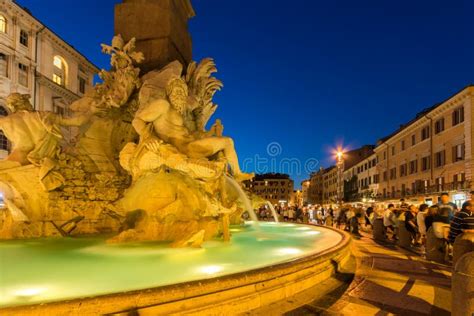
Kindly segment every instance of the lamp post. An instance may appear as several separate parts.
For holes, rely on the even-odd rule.
[[[336,153],[336,157],[337,177],[337,202],[340,206],[342,204],[343,196],[343,181],[344,161],[344,154],[342,150],[338,150]]]

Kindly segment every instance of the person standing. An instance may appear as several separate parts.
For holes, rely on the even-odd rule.
[[[286,206],[283,210],[283,217],[285,222],[288,221],[289,217],[289,211],[287,207]]]
[[[438,206],[436,205],[431,205],[428,210],[425,216],[425,230],[428,231],[432,226],[434,221],[438,214]]]
[[[294,221],[295,217],[295,210],[293,208],[289,208],[288,213],[288,220],[292,222]]]
[[[423,247],[425,246],[426,238],[426,233],[427,231],[425,223],[425,218],[428,213],[428,205],[426,204],[421,204],[419,208],[419,211],[416,217],[416,222],[418,227],[419,233],[419,239]],[[424,252],[424,249],[422,249],[422,252]]]
[[[474,207],[471,200],[467,200],[463,205],[461,210],[454,215],[453,219],[450,224],[450,228],[448,238],[449,244],[453,244],[457,236],[463,232],[468,230],[474,232]]]
[[[444,191],[441,195],[441,199],[438,204],[439,210],[439,215],[446,218],[445,224],[449,224],[452,219],[453,218],[455,213],[458,210],[457,205],[449,201],[449,194],[445,192]]]
[[[417,243],[417,239],[416,237],[418,232],[418,228],[416,218],[418,211],[417,207],[414,205],[410,205],[408,209],[409,210],[405,212],[405,226],[408,232],[410,233],[412,241],[416,246]]]
[[[383,216],[383,222],[385,234],[386,236],[389,229],[393,236],[392,238],[395,238],[395,227],[396,225],[395,220],[395,216],[393,212],[394,208],[394,204],[389,204],[387,209],[384,211]]]

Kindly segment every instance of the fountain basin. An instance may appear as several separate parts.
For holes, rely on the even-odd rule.
[[[0,243],[0,256],[2,260],[0,267],[0,313],[18,313],[36,315],[104,314],[140,310],[140,315],[153,315],[187,311],[201,313],[244,312],[286,298],[311,287],[334,274],[337,267],[350,258],[350,237],[345,233],[325,227],[299,225],[284,223],[262,223],[260,231],[256,231],[252,225],[232,227],[232,242],[227,244],[219,241],[206,242],[201,249],[171,249],[165,244],[148,243],[119,245],[107,245],[104,238],[49,239],[23,241],[8,241]]]

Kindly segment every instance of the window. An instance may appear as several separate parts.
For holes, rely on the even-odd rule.
[[[444,179],[444,177],[439,177],[435,179],[435,182],[438,193],[440,191],[443,191]]]
[[[460,145],[453,146],[453,157],[452,161],[455,162],[464,160],[465,152],[465,148],[464,144],[458,144]]]
[[[416,143],[416,136],[414,133],[411,138],[412,145],[413,147]]]
[[[26,87],[28,86],[28,67],[25,65],[20,63],[18,65],[19,69],[19,73],[18,74],[19,76],[18,80],[19,84],[20,84]]]
[[[0,76],[7,77],[8,77],[8,56],[2,53],[0,53]]]
[[[425,140],[430,137],[430,130],[429,126],[426,126],[422,129],[421,134],[421,139],[422,141]]]
[[[436,168],[441,167],[445,165],[445,152],[444,150],[436,153],[435,154],[435,166]]]
[[[425,193],[430,185],[430,180],[422,180],[423,182],[422,184],[425,191]]]
[[[1,105],[0,107],[0,117],[3,116],[7,116],[8,114],[7,110],[3,107]]]
[[[435,134],[437,134],[443,131],[444,131],[444,118],[442,118],[438,120],[435,123]]]
[[[19,41],[23,46],[28,47],[28,37],[29,37],[27,32],[24,30],[20,30],[20,37]]]
[[[403,139],[401,142],[401,150],[404,151],[405,149],[405,142]]]
[[[2,15],[0,15],[0,32],[6,33],[7,29],[7,23],[6,18]]]
[[[86,80],[84,78],[80,77],[78,77],[78,82],[79,86],[78,89],[81,94],[84,94],[85,92],[86,84]]]
[[[411,161],[410,162],[410,166],[409,173],[412,174],[417,173],[417,160],[413,160]]]
[[[452,116],[452,125],[454,126],[461,123],[462,122],[464,122],[464,107],[460,107],[453,111]]]
[[[401,165],[400,166],[400,177],[406,176],[407,174],[407,164],[405,163]]]
[[[387,171],[384,171],[383,174],[383,181],[387,181]]]
[[[390,170],[390,180],[396,179],[396,169],[395,167],[391,169]]]
[[[62,77],[55,74],[53,74],[53,80],[56,84],[60,85],[64,84],[63,83]]]
[[[10,151],[10,144],[8,140],[4,134],[3,131],[0,131],[0,150]]]
[[[387,159],[386,158],[386,151],[384,151],[383,154],[383,160]]]
[[[56,84],[60,85],[65,86],[66,70],[67,67],[65,62],[63,58],[57,55],[53,57],[53,63],[54,67],[53,72],[53,80]]]
[[[4,134],[3,131],[0,130],[0,150],[3,150],[10,151],[10,143]],[[0,116],[7,116],[8,114],[7,110],[3,107],[0,106]]]
[[[431,161],[430,156],[425,156],[427,157],[424,157],[420,160],[422,161],[421,168],[422,171],[426,171],[426,170],[430,169],[430,163]]]
[[[392,146],[391,150],[392,154],[392,156],[395,155],[395,146]]]

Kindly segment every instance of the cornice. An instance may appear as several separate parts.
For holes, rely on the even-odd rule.
[[[37,72],[36,77],[37,79],[39,84],[47,87],[54,91],[55,93],[64,98],[69,102],[72,102],[79,99],[81,97],[70,90],[64,87],[57,84],[45,76]]]
[[[13,1],[9,0],[0,0],[0,10],[5,11],[7,15],[10,15],[10,18],[18,17],[21,21],[16,21],[22,24],[28,24],[31,29],[30,31],[35,32],[35,33],[43,29],[42,34],[44,35],[54,43],[63,49],[70,54],[84,65],[86,69],[93,73],[97,73],[101,70],[91,62],[83,55],[67,42],[60,37],[53,31],[36,18],[30,13]]]
[[[454,108],[461,105],[460,103],[464,101],[465,99],[474,95],[474,86],[469,86],[464,89],[438,105],[430,111],[422,115],[399,132],[393,135],[375,148],[374,151],[378,153],[384,144],[393,145],[399,140],[404,137],[405,137],[414,132],[414,130],[429,122],[430,119],[437,119],[437,116],[451,108]]]

